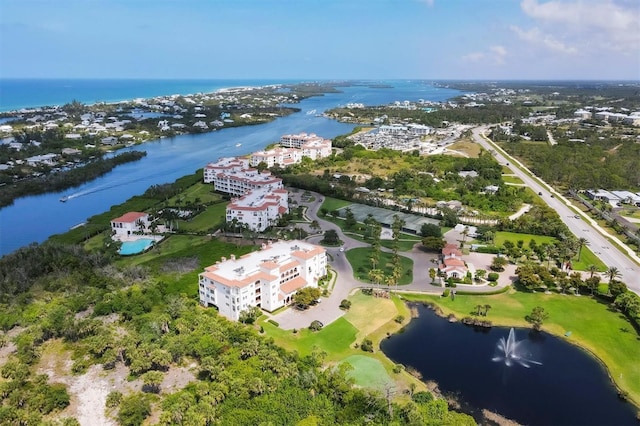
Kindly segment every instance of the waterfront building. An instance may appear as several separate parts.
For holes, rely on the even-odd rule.
[[[241,196],[249,191],[260,188],[267,188],[274,190],[283,188],[282,179],[275,177],[268,171],[259,172],[249,166],[249,160],[233,157],[221,158],[216,162],[207,164],[204,168],[204,183],[214,183],[214,190],[236,196]]]
[[[278,218],[283,214],[288,212],[288,191],[284,189],[259,188],[248,192],[242,196],[233,200],[226,208],[226,221],[231,223],[234,219],[239,223],[245,224],[249,229],[260,232],[277,222]]]
[[[220,314],[232,320],[238,320],[241,312],[255,306],[270,312],[291,303],[297,291],[306,287],[317,287],[319,279],[327,274],[327,263],[326,252],[324,248],[303,241],[295,240],[263,244],[261,250],[237,258],[232,254],[228,260],[224,257],[213,265],[207,267],[199,276],[199,301],[204,306],[216,306]]]
[[[122,216],[111,220],[111,228],[113,233],[118,236],[127,236],[137,232],[141,232],[148,227],[150,223],[148,214],[141,212],[128,212]]]
[[[277,164],[282,167],[284,167],[301,162],[302,158],[302,151],[298,149],[288,148],[276,148],[276,149],[254,152],[251,156],[249,164],[254,167],[261,163],[265,163],[270,168]]]
[[[288,148],[296,148],[301,149],[303,145],[312,142],[322,142],[325,140],[323,138],[313,133],[309,134],[303,132],[298,134],[289,134],[281,136],[280,141],[280,146]]]

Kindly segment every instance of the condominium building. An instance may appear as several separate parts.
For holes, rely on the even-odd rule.
[[[231,223],[234,219],[241,223],[246,224],[250,230],[261,232],[276,222],[281,215],[288,212],[288,191],[284,189],[278,189],[272,190],[268,188],[260,188],[248,192],[239,198],[233,200],[226,208],[226,221]]]
[[[229,261],[225,258],[206,268],[199,276],[199,299],[202,306],[216,306],[220,314],[232,320],[238,320],[241,312],[255,306],[270,312],[291,303],[297,291],[308,286],[317,287],[319,279],[327,274],[327,263],[326,252],[324,248],[303,241],[295,240],[263,244],[261,249],[238,258],[231,254]]]
[[[204,183],[213,183],[216,191],[227,193],[233,196],[240,196],[249,191],[260,188],[267,188],[274,190],[283,188],[282,179],[272,176],[269,171],[260,172],[255,169],[249,167],[249,160],[232,157],[233,158],[221,158],[217,162],[208,164],[204,168]]]
[[[252,154],[249,164],[254,167],[258,166],[261,162],[266,164],[270,168],[277,164],[282,167],[284,167],[301,162],[302,158],[302,150],[290,148],[277,148],[271,150],[259,151]]]
[[[320,143],[326,140],[315,134],[300,133],[298,134],[293,134],[285,135],[281,136],[280,141],[280,145],[283,147],[292,148],[296,148],[301,149],[303,145],[313,142]]]

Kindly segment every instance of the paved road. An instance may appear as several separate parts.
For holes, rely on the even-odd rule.
[[[640,295],[640,267],[606,239],[597,229],[597,224],[587,215],[578,209],[573,211],[565,203],[571,203],[548,185],[539,178],[536,181],[533,177],[514,165],[518,164],[524,166],[501,149],[495,147],[482,137],[486,127],[475,127],[472,132],[474,140],[490,152],[494,153],[494,157],[502,164],[507,164],[514,174],[518,176],[530,188],[537,193],[541,193],[544,201],[557,212],[562,220],[577,238],[585,238],[589,243],[589,247],[607,267],[616,267],[622,275],[621,279],[625,282],[630,289]]]

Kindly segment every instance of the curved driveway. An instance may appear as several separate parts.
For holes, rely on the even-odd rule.
[[[578,238],[585,238],[589,243],[589,247],[607,267],[616,267],[620,271],[622,279],[632,291],[640,294],[640,267],[601,234],[602,230],[593,219],[577,208],[571,209],[571,203],[549,185],[536,176],[523,165],[500,148],[489,143],[485,138],[484,132],[488,129],[485,125],[472,130],[474,140],[494,155],[497,161],[511,169],[513,173],[521,179],[530,188],[537,193],[542,193],[541,197],[551,208],[555,210],[572,233]],[[635,256],[636,262],[640,260],[632,251],[628,255]],[[616,237],[610,237],[618,243],[625,247]]]
[[[317,220],[323,231],[334,229],[343,243],[341,247],[345,250],[340,252],[340,247],[324,247],[330,257],[329,265],[334,269],[337,275],[334,287],[329,297],[322,298],[322,302],[304,311],[300,311],[294,308],[288,309],[272,317],[282,329],[304,328],[309,326],[312,321],[318,320],[327,325],[346,313],[339,308],[341,300],[346,299],[353,290],[370,285],[359,281],[354,278],[353,270],[345,255],[346,251],[360,247],[369,247],[370,245],[354,239],[344,234],[339,226],[318,216],[318,212],[325,196],[312,192],[315,201],[308,203],[300,200],[301,192],[291,194],[291,198],[297,200],[298,204],[307,206],[306,216],[312,221]],[[412,250],[399,253],[412,259],[414,263],[413,272],[413,282],[407,285],[399,286],[398,291],[413,291],[422,293],[439,294],[443,291],[441,287],[432,285],[428,270],[435,265],[431,259],[437,259],[438,255],[421,250],[418,243]],[[483,285],[469,285],[464,287],[465,291],[479,292],[493,291],[497,288]],[[503,273],[500,286],[511,284],[513,278],[511,273]],[[321,233],[307,238],[309,242],[316,244],[324,237]],[[299,224],[311,232],[307,224]],[[382,248],[385,252],[390,250]]]

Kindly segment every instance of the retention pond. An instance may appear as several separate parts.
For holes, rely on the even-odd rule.
[[[463,406],[473,407],[475,413],[484,408],[523,424],[532,425],[637,425],[635,406],[620,400],[617,391],[601,363],[588,353],[577,347],[549,334],[533,332],[527,329],[516,329],[510,334],[510,328],[479,329],[458,323],[451,323],[437,315],[426,306],[416,305],[420,317],[412,319],[403,332],[392,336],[382,342],[381,349],[392,361],[414,368],[422,374],[423,380],[436,382],[443,393],[456,395]]]

